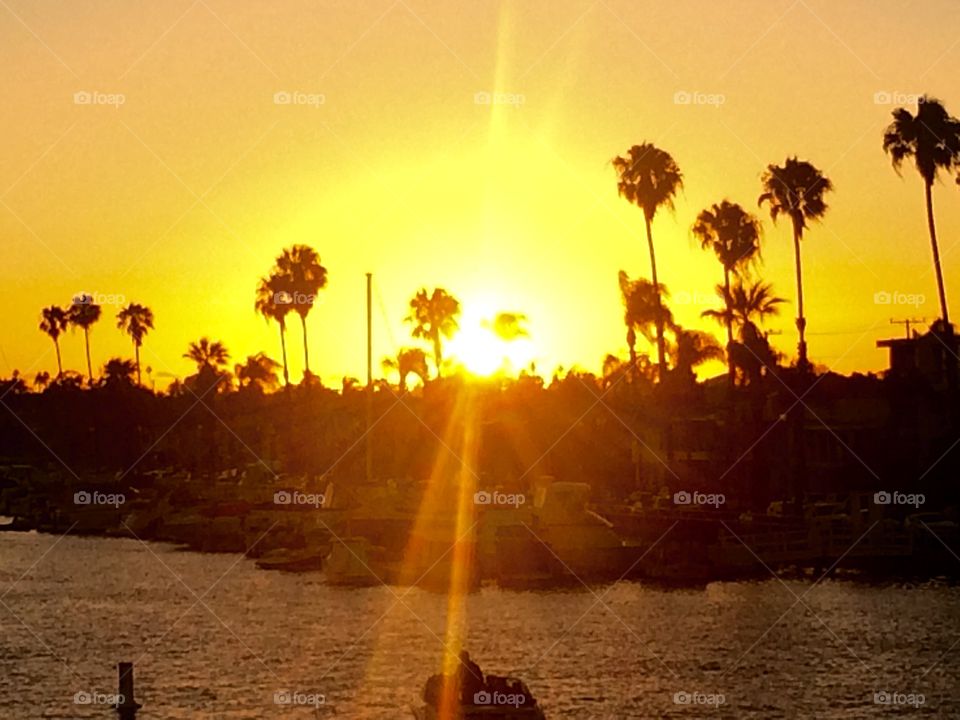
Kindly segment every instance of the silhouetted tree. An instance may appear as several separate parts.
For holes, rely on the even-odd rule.
[[[502,340],[509,342],[524,337],[529,337],[529,332],[525,326],[527,319],[525,315],[521,313],[507,312],[499,312],[492,321],[484,324],[489,327],[496,336]]]
[[[33,385],[35,389],[42,391],[48,387],[52,381],[49,373],[45,371],[38,371],[34,378]]]
[[[154,317],[152,311],[148,307],[135,303],[130,303],[119,311],[117,318],[117,327],[128,334],[133,341],[135,352],[135,361],[137,384],[142,385],[141,377],[140,351],[145,335],[154,328]]]
[[[713,250],[723,269],[723,299],[730,298],[731,276],[740,276],[749,263],[759,258],[760,248],[761,226],[755,217],[746,211],[738,204],[724,201],[700,212],[692,229],[695,236],[700,240],[702,248]],[[732,313],[727,312],[725,320],[728,347],[733,341],[733,328]],[[729,375],[731,384],[734,379],[734,368],[729,363]]]
[[[932,250],[939,297],[941,315],[945,328],[949,328],[949,316],[934,217],[932,197],[932,186],[941,170],[949,171],[956,167],[960,158],[960,121],[950,115],[940,101],[925,95],[919,100],[916,116],[903,107],[893,111],[893,121],[886,129],[883,140],[884,151],[889,154],[894,168],[899,175],[904,159],[912,158],[924,184],[927,221]]]
[[[723,310],[706,310],[701,315],[715,320],[722,325],[740,328],[755,320],[761,324],[768,318],[779,314],[779,305],[787,301],[783,298],[776,296],[771,285],[760,281],[752,282],[745,280],[739,280],[730,289],[720,285],[716,285],[716,291],[723,304]]]
[[[642,278],[632,281],[624,270],[617,275],[624,309],[624,322],[627,329],[626,338],[630,355],[630,364],[634,369],[635,377],[639,377],[636,348],[637,331],[648,341],[652,343],[658,340],[657,330],[673,323],[672,315],[663,302],[663,298],[669,296],[667,289],[661,284],[658,292],[651,281]]]
[[[631,146],[626,157],[615,157],[613,164],[619,176],[618,189],[620,195],[643,210],[650,258],[653,289],[660,289],[658,278],[654,244],[651,226],[657,210],[661,207],[673,208],[673,199],[683,186],[682,174],[676,162],[670,154],[649,143]],[[666,371],[666,349],[664,335],[663,315],[658,312],[657,335],[658,364],[662,379]],[[662,303],[658,292],[657,302]]]
[[[306,321],[307,316],[312,309],[318,294],[327,284],[327,269],[321,264],[319,255],[316,250],[306,245],[297,244],[283,250],[276,260],[276,274],[285,281],[290,304],[301,320],[303,334],[305,374],[310,374]],[[280,295],[278,302],[287,299]]]
[[[828,209],[823,196],[834,188],[831,181],[818,169],[808,162],[788,157],[783,166],[769,165],[762,177],[763,191],[759,197],[758,204],[768,203],[771,217],[775,224],[780,215],[788,215],[792,224],[795,256],[798,314],[796,324],[799,333],[798,352],[798,367],[805,372],[809,367],[805,337],[806,321],[804,314],[801,254],[800,245],[808,220],[820,220]]]
[[[425,384],[429,378],[426,355],[421,348],[402,348],[397,354],[397,358],[386,358],[382,361],[382,365],[385,369],[395,371],[399,374],[398,391],[402,393],[406,390],[406,380],[409,375],[416,374]]]
[[[429,295],[426,288],[422,288],[410,301],[411,314],[404,319],[413,325],[412,337],[426,340],[432,344],[437,377],[441,377],[442,355],[442,341],[451,337],[459,328],[457,319],[461,311],[460,302],[443,288],[435,288]]]
[[[68,316],[68,322],[72,325],[83,329],[85,340],[86,357],[88,369],[88,378],[91,385],[93,383],[92,366],[90,352],[89,332],[92,325],[99,320],[101,313],[101,307],[94,302],[94,298],[90,294],[82,293],[74,297]]]
[[[184,357],[196,363],[199,372],[205,369],[220,370],[226,366],[230,357],[228,350],[222,342],[218,341],[211,342],[208,338],[202,337],[198,341],[190,343]]]
[[[41,320],[39,328],[53,340],[56,350],[58,369],[58,377],[62,376],[63,371],[59,340],[60,335],[65,331],[69,323],[69,316],[68,311],[58,305],[53,305],[45,308],[41,312]]]
[[[241,388],[249,388],[260,392],[271,391],[275,390],[279,383],[277,371],[281,368],[280,364],[262,352],[249,356],[244,363],[235,365],[235,375]]]
[[[285,341],[286,324],[285,317],[292,309],[292,299],[291,284],[285,276],[272,274],[268,277],[260,279],[256,291],[255,310],[268,321],[272,320],[278,323],[280,331],[284,384],[289,387],[289,375],[287,353]]]
[[[103,381],[104,385],[110,387],[129,386],[133,386],[133,377],[137,372],[137,365],[132,361],[127,359],[117,358],[112,358],[105,364],[103,372]]]
[[[680,377],[691,381],[695,381],[694,369],[711,360],[723,360],[725,356],[722,348],[714,336],[704,331],[684,329],[678,325],[674,325],[675,344],[672,349],[674,365],[674,372]]]

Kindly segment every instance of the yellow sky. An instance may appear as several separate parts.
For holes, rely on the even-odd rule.
[[[261,350],[279,357],[277,332],[252,313],[253,287],[283,246],[302,241],[316,247],[330,272],[330,285],[309,320],[312,366],[326,381],[364,373],[364,272],[373,271],[387,317],[375,306],[377,358],[410,341],[402,321],[407,300],[420,285],[442,285],[471,305],[526,313],[541,370],[577,364],[596,370],[605,352],[625,351],[616,276],[621,267],[633,276],[649,273],[640,212],[617,197],[610,159],[634,143],[650,140],[672,153],[685,173],[686,188],[673,213],[659,215],[654,226],[661,279],[684,304],[673,305],[680,322],[696,326],[719,275],[717,263],[691,240],[689,227],[700,208],[727,197],[754,209],[763,167],[795,153],[824,169],[836,186],[825,223],[812,227],[804,251],[810,358],[843,371],[882,369],[885,359],[874,340],[903,331],[888,324],[889,317],[936,317],[936,295],[919,180],[911,169],[899,180],[879,146],[892,106],[877,103],[875,94],[933,93],[960,115],[960,13],[953,2],[637,2],[630,0],[453,3],[436,0],[233,2],[217,0],[63,2],[7,0],[0,8],[0,46],[6,70],[0,78],[0,231],[4,249],[0,272],[0,374],[55,369],[52,345],[36,328],[40,308],[84,291],[118,295],[153,307],[158,328],[146,340],[143,360],[155,373],[186,374],[185,346],[203,334],[223,340],[237,359]],[[960,194],[951,181],[934,191],[949,298],[960,292]],[[789,230],[766,221],[765,276],[791,301],[795,295]],[[108,307],[92,335],[94,364],[131,352]],[[772,325],[779,348],[794,351],[793,304]],[[919,307],[876,305],[873,294],[884,291],[925,296]],[[63,346],[66,366],[83,368],[81,337],[68,335]],[[724,96],[722,105],[674,102],[683,93]],[[294,378],[300,375],[299,330],[293,327],[289,343]],[[99,93],[92,104],[75,103],[76,92]],[[490,104],[476,103],[476,93],[502,93]],[[275,93],[292,93],[293,104],[276,104]]]

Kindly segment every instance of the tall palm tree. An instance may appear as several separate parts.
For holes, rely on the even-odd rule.
[[[141,368],[139,350],[148,331],[153,329],[154,315],[148,307],[135,303],[130,303],[119,311],[117,315],[117,327],[128,334],[132,339],[135,350],[135,360],[137,381],[138,385],[142,384],[141,377]]]
[[[760,257],[760,247],[761,227],[759,221],[738,204],[724,201],[700,212],[692,229],[695,236],[700,240],[702,248],[713,250],[723,269],[723,279],[724,297],[730,297],[731,276],[741,276],[748,265]],[[728,312],[726,326],[728,347],[733,341],[733,327],[732,318]],[[732,363],[728,363],[730,382],[734,381],[734,369]]]
[[[68,311],[61,307],[56,305],[52,305],[41,310],[41,320],[39,328],[51,338],[55,345],[58,367],[58,378],[63,375],[62,361],[59,343],[59,336],[67,329],[69,322],[69,315]]]
[[[801,161],[794,157],[786,159],[783,166],[769,165],[761,178],[763,191],[759,197],[758,206],[768,202],[771,218],[775,224],[780,215],[788,216],[792,224],[795,255],[798,314],[796,324],[799,333],[798,350],[798,367],[802,370],[808,370],[807,348],[805,339],[806,319],[804,315],[801,255],[800,245],[808,220],[821,220],[827,209],[824,195],[833,189],[832,183],[818,168],[806,161]]]
[[[659,338],[658,331],[665,326],[673,323],[672,315],[663,303],[663,298],[669,296],[667,289],[662,285],[657,288],[650,281],[643,278],[631,280],[624,270],[618,273],[618,279],[624,311],[623,319],[627,330],[626,338],[630,355],[630,361],[635,377],[639,377],[636,348],[637,332],[644,336],[648,342],[657,342]]]
[[[442,357],[442,341],[451,337],[459,328],[457,319],[461,311],[460,302],[443,288],[435,288],[429,295],[426,288],[421,288],[410,301],[409,306],[412,312],[404,319],[413,325],[412,337],[425,339],[432,345],[437,377],[441,377]]]
[[[612,162],[619,176],[618,189],[620,195],[643,210],[650,258],[652,284],[655,289],[660,289],[651,226],[657,211],[661,207],[673,208],[673,198],[683,186],[683,177],[678,165],[670,154],[649,143],[631,146],[625,157],[618,156]],[[666,374],[666,351],[662,313],[658,313],[657,336],[658,362],[661,378]],[[662,305],[658,291],[657,302]]]
[[[321,264],[319,255],[315,249],[303,244],[296,244],[283,250],[276,260],[276,274],[282,278],[288,286],[290,304],[301,320],[304,350],[305,376],[310,374],[306,321],[307,316],[312,309],[318,294],[327,284],[327,269]]]
[[[90,294],[82,293],[73,298],[72,304],[68,313],[68,321],[71,325],[82,328],[85,336],[86,357],[88,368],[89,383],[93,384],[92,367],[90,352],[89,332],[92,325],[99,320],[101,313],[101,307],[94,302],[94,298]]]
[[[187,352],[182,356],[197,363],[198,373],[206,370],[219,371],[226,367],[230,357],[229,352],[222,342],[218,341],[211,342],[208,338],[202,337],[198,341],[189,343]]]
[[[270,391],[274,390],[279,384],[277,372],[282,365],[261,352],[254,355],[248,356],[245,363],[235,365],[235,374],[241,388],[248,387],[259,392]]]
[[[950,171],[960,164],[960,120],[951,116],[940,101],[925,95],[919,100],[916,116],[903,107],[893,111],[893,121],[886,129],[883,140],[884,151],[890,156],[894,168],[899,175],[904,159],[913,158],[916,168],[924,183],[927,222],[931,243],[940,304],[941,317],[945,328],[950,329],[947,303],[934,217],[932,197],[932,187],[941,170]]]
[[[261,278],[257,286],[254,308],[256,312],[263,316],[268,323],[271,319],[278,324],[280,331],[284,382],[285,386],[289,386],[289,375],[287,353],[285,341],[286,324],[285,317],[293,308],[289,282],[285,277],[275,273],[266,278]]]
[[[417,375],[424,383],[429,379],[426,355],[421,348],[401,348],[397,354],[396,358],[385,358],[382,362],[383,368],[395,371],[399,374],[398,392],[403,393],[406,389],[406,381],[408,376],[412,374]]]

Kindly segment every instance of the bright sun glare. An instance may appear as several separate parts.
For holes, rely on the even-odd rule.
[[[514,376],[529,366],[534,359],[534,348],[530,337],[520,337],[510,340],[506,340],[498,336],[492,329],[493,320],[497,313],[493,305],[481,303],[479,307],[466,311],[460,321],[460,328],[449,344],[449,353],[455,364],[462,364],[467,371],[478,376],[489,376],[499,373]]]

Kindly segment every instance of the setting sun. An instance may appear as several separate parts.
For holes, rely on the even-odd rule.
[[[464,308],[459,330],[449,343],[449,350],[453,365],[462,365],[469,373],[479,376],[490,376],[496,374],[515,376],[535,361],[536,350],[524,316],[497,310],[496,305],[485,299]]]

